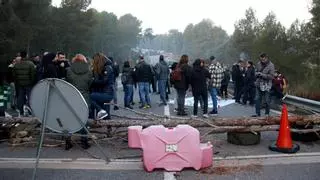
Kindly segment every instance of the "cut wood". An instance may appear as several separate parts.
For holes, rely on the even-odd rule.
[[[98,122],[94,120],[89,120],[88,125],[93,128],[106,127],[104,126],[119,127],[138,126],[136,125],[144,126],[159,125],[163,125],[167,127],[174,127],[180,124],[188,124],[194,127],[204,127],[227,126],[245,126],[262,125],[260,126],[267,125],[276,125],[280,123],[280,117],[276,116],[266,117],[220,117],[216,117],[208,119],[197,119],[174,117],[170,117],[170,121],[166,121],[165,118],[160,118],[149,120],[145,118],[132,118],[128,119],[124,118],[120,118],[120,115],[119,118],[113,120],[101,121]],[[300,123],[298,124],[320,124],[320,115],[310,115],[306,116],[289,116],[289,122],[292,124]],[[4,117],[0,117],[0,123],[21,123],[32,124],[40,122],[34,117],[14,117],[10,118]]]

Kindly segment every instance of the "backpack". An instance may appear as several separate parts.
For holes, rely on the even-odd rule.
[[[127,84],[128,82],[128,73],[122,73],[121,78],[122,85],[123,84]]]
[[[172,80],[175,81],[181,81],[182,79],[182,71],[180,66],[179,65],[173,70],[172,75]]]

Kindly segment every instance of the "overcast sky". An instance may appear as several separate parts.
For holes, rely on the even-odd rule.
[[[311,0],[92,0],[92,7],[100,11],[114,12],[118,17],[127,13],[131,13],[143,22],[142,26],[144,29],[150,27],[153,29],[156,34],[168,32],[169,29],[177,29],[181,31],[190,23],[197,23],[204,19],[211,19],[216,25],[220,26],[227,31],[228,34],[232,34],[234,29],[234,23],[238,20],[244,17],[245,10],[251,7],[256,10],[256,14],[259,20],[262,20],[271,10],[276,14],[277,18],[285,27],[289,27],[292,22],[296,19],[308,21],[311,17],[309,11]],[[53,0],[53,5],[59,5],[62,0]]]

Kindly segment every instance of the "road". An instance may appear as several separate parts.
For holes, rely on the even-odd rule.
[[[178,173],[165,172],[160,170],[150,173],[145,172],[141,160],[141,150],[133,149],[129,149],[125,140],[119,137],[112,139],[98,141],[104,151],[113,161],[107,165],[102,161],[94,158],[103,158],[94,144],[87,152],[76,146],[69,151],[64,151],[62,147],[44,147],[40,158],[42,158],[38,172],[38,179],[54,180],[71,179],[83,180],[92,179],[117,179],[121,180],[152,179],[188,179],[192,180],[197,179],[291,179],[320,179],[317,177],[320,164],[320,142],[304,143],[297,142],[301,148],[298,154],[288,156],[283,154],[279,154],[268,150],[268,145],[277,139],[277,132],[262,132],[261,144],[252,146],[238,146],[227,143],[226,138],[226,134],[217,134],[206,136],[201,138],[202,142],[212,141],[214,152],[214,164],[212,168],[196,171],[188,169]],[[18,147],[11,147],[4,143],[0,143],[0,180],[18,180],[31,179],[36,149],[34,144]],[[226,117],[250,116],[255,111],[253,107],[233,103],[219,108],[219,116]],[[175,114],[173,103],[166,107],[158,107],[159,95],[152,93],[152,108],[145,111],[160,114]],[[129,116],[137,116],[125,110],[119,110],[111,113],[120,115],[125,114]],[[123,105],[123,93],[120,88],[118,91],[118,102]],[[209,130],[203,127],[200,131],[201,136]],[[138,102],[138,94],[136,91],[135,96],[135,101]],[[170,98],[174,102],[174,92]],[[279,112],[272,112],[276,114]]]

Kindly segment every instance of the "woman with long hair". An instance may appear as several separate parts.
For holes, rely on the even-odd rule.
[[[189,57],[186,55],[182,55],[180,59],[180,61],[173,71],[172,74],[172,81],[177,92],[177,97],[178,109],[177,115],[184,116],[188,115],[187,114],[184,109],[185,99],[186,93],[189,87],[190,83],[190,77],[192,68],[188,65]]]
[[[92,87],[92,92],[90,95],[91,102],[93,107],[98,111],[97,115],[97,119],[100,120],[106,118],[110,119],[110,105],[106,105],[106,110],[102,107],[104,107],[104,103],[109,103],[111,102],[113,98],[114,88],[113,89],[114,81],[114,75],[112,66],[112,62],[104,55],[101,53],[99,53],[94,55],[92,63],[93,78]]]

